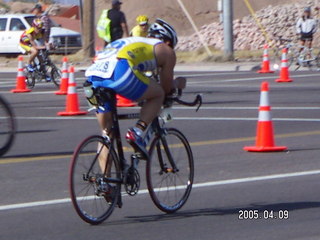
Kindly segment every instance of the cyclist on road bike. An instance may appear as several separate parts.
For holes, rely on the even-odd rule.
[[[147,37],[148,33],[149,24],[148,22],[149,20],[147,16],[145,15],[141,15],[136,18],[136,20],[138,25],[135,26],[130,33],[130,36],[137,37]]]
[[[105,49],[103,53],[99,55],[97,61],[87,69],[86,74],[87,80],[94,88],[99,87],[111,88],[117,93],[125,97],[134,101],[139,101],[146,100],[141,109],[140,117],[135,126],[129,129],[126,135],[127,140],[135,150],[141,153],[144,158],[148,157],[142,136],[148,126],[159,113],[164,100],[165,95],[172,94],[176,88],[185,88],[185,78],[178,78],[174,81],[174,75],[173,71],[176,63],[176,56],[174,50],[178,40],[176,32],[173,27],[163,20],[158,19],[149,27],[148,38],[135,37],[120,39],[109,44]],[[106,103],[103,110],[99,109],[97,115],[98,121],[104,134],[109,133],[112,122],[109,103]],[[144,75],[144,72],[159,70],[160,84]]]
[[[317,21],[311,17],[311,8],[309,7],[305,7],[304,10],[303,16],[299,19],[296,25],[297,34],[301,35],[300,36],[301,44],[303,47],[306,43],[306,45],[308,48],[312,48],[313,35],[317,30]],[[299,50],[302,51],[302,48]]]
[[[43,23],[40,19],[37,18],[33,20],[32,27],[23,32],[20,38],[20,47],[26,51],[27,53],[31,53],[28,61],[28,65],[27,67],[28,71],[33,72],[34,70],[32,63],[35,58],[38,54],[40,49],[44,49],[47,47],[45,46],[38,46],[36,42],[34,41],[38,40],[42,40],[44,37],[42,33]]]

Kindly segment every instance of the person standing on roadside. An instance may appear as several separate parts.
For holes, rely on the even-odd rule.
[[[32,10],[32,11],[36,16],[38,18],[43,22],[43,27],[42,31],[44,38],[46,44],[47,42],[48,44],[50,35],[51,29],[51,21],[48,15],[48,13],[43,11],[42,6],[41,4],[37,3],[33,9]]]
[[[108,12],[107,16],[111,21],[110,27],[111,41],[112,42],[121,38],[125,37],[129,37],[128,27],[127,24],[125,15],[121,10],[121,8],[122,2],[118,0],[112,0],[112,7]],[[105,47],[108,43],[109,42],[105,42]]]
[[[304,10],[302,17],[299,19],[296,25],[297,34],[301,35],[300,36],[301,44],[302,46],[306,45],[306,47],[311,48],[312,48],[313,35],[317,30],[317,22],[311,15],[311,8],[309,7],[305,7]],[[301,50],[299,51],[302,51],[302,47]]]

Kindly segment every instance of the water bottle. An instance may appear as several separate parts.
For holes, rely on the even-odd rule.
[[[87,81],[85,81],[83,85],[84,92],[86,97],[89,99],[93,97],[93,92],[92,83]]]
[[[84,92],[89,104],[89,106],[97,106],[98,104],[98,102],[96,96],[94,94],[94,90],[92,86],[92,83],[87,81],[85,81],[83,85]]]

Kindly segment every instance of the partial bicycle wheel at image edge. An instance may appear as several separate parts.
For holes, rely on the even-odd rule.
[[[15,123],[14,114],[9,104],[0,95],[0,147],[0,156],[4,156],[5,152],[6,154],[12,145],[14,140],[16,124]]]
[[[147,164],[146,172],[148,189],[152,200],[157,207],[162,211],[168,213],[172,213],[178,210],[186,203],[191,191],[194,177],[194,168],[193,155],[189,143],[183,134],[175,129],[171,128],[166,130],[166,134],[164,138],[157,136],[150,145],[149,154],[150,158]]]
[[[100,136],[92,136],[87,138],[79,145],[74,154],[70,167],[69,182],[71,197],[74,208],[80,217],[87,222],[94,225],[102,222],[109,217],[117,204],[121,188],[121,172],[118,159],[114,150],[107,145],[104,138]]]

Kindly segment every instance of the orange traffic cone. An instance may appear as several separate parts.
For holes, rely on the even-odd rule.
[[[63,57],[62,72],[62,74],[60,86],[60,90],[54,93],[57,95],[67,95],[68,91],[68,80],[69,82],[68,75],[68,59],[67,57]]]
[[[130,100],[121,96],[122,95],[117,95],[117,107],[132,107],[138,105],[134,102],[133,102]]]
[[[78,95],[76,91],[76,84],[74,78],[74,68],[72,65],[69,70],[70,76],[69,74],[68,93],[66,101],[66,110],[63,112],[59,112],[56,114],[60,116],[64,116],[83,115],[88,113],[85,111],[81,111],[79,110],[79,106]]]
[[[31,90],[26,88],[26,78],[24,74],[23,61],[23,56],[19,56],[18,59],[18,68],[16,80],[16,88],[11,90],[11,92],[16,93],[30,92]]]
[[[252,152],[263,152],[282,151],[287,149],[287,147],[283,146],[275,146],[275,145],[272,120],[270,110],[271,112],[271,106],[270,108],[268,93],[269,89],[268,82],[263,82],[261,85],[260,108],[259,106],[259,118],[258,122],[257,127],[256,146],[248,146],[244,147],[244,150]]]
[[[277,82],[290,82],[294,81],[289,77],[289,71],[288,66],[287,53],[288,49],[286,48],[285,47],[282,51],[281,69],[280,74],[280,78],[275,80]]]
[[[270,70],[270,65],[268,53],[268,47],[267,43],[264,47],[264,51],[263,58],[262,66],[261,70],[257,71],[259,73],[273,73],[275,72]]]

